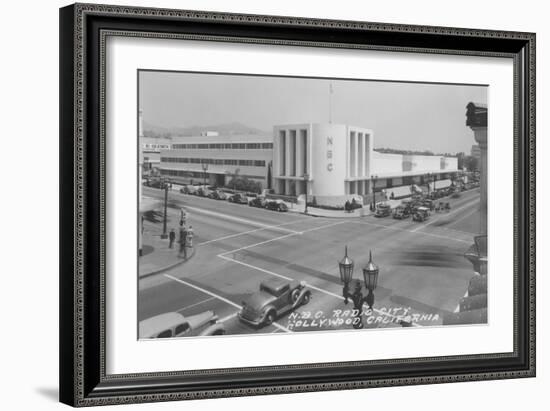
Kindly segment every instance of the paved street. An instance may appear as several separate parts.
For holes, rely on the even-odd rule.
[[[139,321],[172,310],[189,316],[212,309],[225,324],[228,334],[293,332],[353,328],[344,322],[353,306],[344,304],[337,262],[342,259],[346,243],[351,257],[355,262],[354,279],[362,278],[361,268],[367,263],[370,249],[380,272],[373,313],[369,312],[363,321],[365,327],[400,327],[399,316],[407,314],[414,326],[440,325],[444,314],[454,311],[459,300],[464,294],[472,274],[472,265],[462,256],[472,243],[479,224],[479,189],[463,193],[459,199],[443,199],[451,203],[451,213],[434,213],[425,223],[369,216],[357,219],[332,219],[277,212],[182,194],[174,190],[169,193],[169,229],[177,226],[180,206],[185,206],[189,213],[188,223],[194,227],[196,253],[189,261],[163,273],[139,280]],[[241,323],[236,316],[244,299],[258,290],[260,282],[272,278],[304,280],[312,292],[311,302],[282,317],[268,327],[256,328]],[[161,199],[164,191],[144,187],[144,195]],[[316,314],[322,321],[312,321]]]

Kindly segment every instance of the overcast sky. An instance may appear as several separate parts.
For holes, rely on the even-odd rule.
[[[143,120],[150,125],[169,128],[174,127],[209,126],[235,122],[270,132],[273,126],[279,124],[321,122],[329,122],[329,107],[330,83],[332,83],[332,122],[373,129],[376,148],[387,147],[402,149],[430,150],[434,152],[470,152],[471,145],[475,143],[472,131],[465,124],[466,105],[471,101],[487,104],[487,86],[474,86],[315,79],[184,73],[140,72],[140,107],[143,111]]]

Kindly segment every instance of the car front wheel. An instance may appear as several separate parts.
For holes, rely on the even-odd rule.
[[[266,316],[264,323],[267,326],[271,325],[275,320],[275,313],[272,311],[270,311]]]

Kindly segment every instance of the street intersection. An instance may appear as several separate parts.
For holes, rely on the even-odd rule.
[[[189,261],[162,273],[139,280],[138,320],[175,310],[186,316],[212,310],[224,324],[228,334],[297,332],[352,328],[347,318],[352,316],[352,304],[344,305],[337,262],[343,258],[345,245],[355,263],[355,279],[362,279],[361,268],[367,263],[370,250],[380,271],[373,310],[365,313],[364,328],[399,327],[404,317],[413,326],[441,326],[443,315],[454,311],[473,273],[471,264],[462,256],[472,243],[479,224],[479,190],[464,192],[459,199],[449,199],[453,209],[448,213],[434,213],[425,223],[369,216],[353,219],[345,219],[314,217],[292,212],[282,213],[182,194],[173,189],[169,194],[169,228],[176,228],[180,208],[185,207],[188,212],[188,224],[193,225],[195,254]],[[312,294],[311,302],[279,318],[271,326],[255,328],[240,322],[237,315],[245,298],[257,291],[261,282],[272,278],[305,281]],[[144,195],[161,199],[164,191],[152,188],[144,188]]]

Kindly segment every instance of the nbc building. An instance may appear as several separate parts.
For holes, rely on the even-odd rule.
[[[238,135],[234,134],[222,135],[216,132],[208,131],[199,136],[181,137],[173,137],[170,149],[161,151],[160,160],[161,175],[168,177],[174,182],[187,183],[201,183],[205,180],[207,184],[226,186],[233,177],[243,177],[260,183],[262,188],[271,188],[271,179],[269,175],[273,156],[273,138],[269,135],[262,135],[248,134]]]
[[[271,189],[277,194],[288,196],[299,196],[306,193],[321,203],[339,202],[346,197],[370,194],[373,189],[377,191],[385,190],[389,197],[392,193],[397,197],[410,193],[411,185],[436,184],[439,189],[451,184],[451,175],[457,171],[457,158],[434,155],[412,155],[382,153],[374,150],[374,134],[372,130],[343,124],[323,123],[305,123],[275,126],[272,135],[220,135],[214,132],[206,132],[199,136],[172,138],[171,149],[161,150],[160,161],[161,174],[179,182],[188,183],[192,180],[200,184],[204,179],[209,184],[224,186],[235,176],[244,177],[259,182],[264,189]]]

